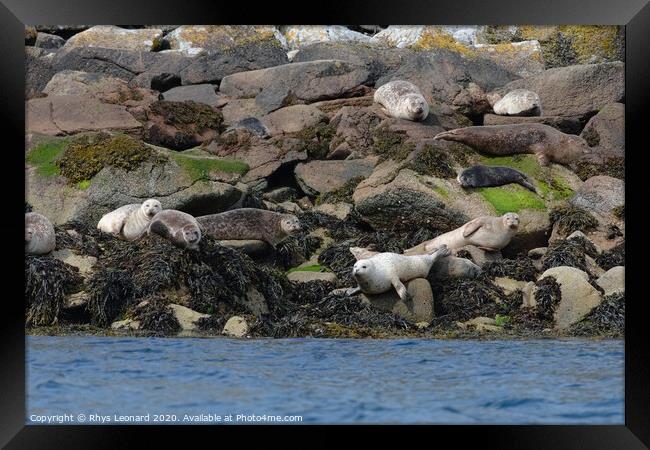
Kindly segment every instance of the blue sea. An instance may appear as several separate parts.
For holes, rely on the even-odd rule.
[[[457,424],[624,424],[624,345],[622,340],[568,340],[484,341],[405,339],[393,340],[303,339],[149,338],[31,336],[27,338],[27,423],[195,424],[234,423],[388,424],[397,423]]]

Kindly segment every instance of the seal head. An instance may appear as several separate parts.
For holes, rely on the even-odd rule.
[[[503,215],[502,218],[503,224],[505,228],[517,231],[520,221],[518,214],[509,212]]]
[[[181,232],[183,239],[187,243],[186,248],[190,249],[194,249],[198,248],[198,244],[201,239],[201,233],[200,228],[193,224],[189,224],[182,227]]]
[[[418,94],[407,94],[404,98],[408,115],[413,121],[419,121],[423,120],[428,116],[429,110],[427,102],[424,99],[422,95]]]
[[[287,215],[281,219],[280,224],[281,229],[287,234],[290,235],[301,230],[302,228],[299,220],[296,216],[292,215]]]
[[[148,199],[142,204],[141,209],[146,218],[151,219],[159,212],[162,210],[162,205],[158,200],[154,199]]]

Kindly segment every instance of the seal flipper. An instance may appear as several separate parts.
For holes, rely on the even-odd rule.
[[[530,180],[525,176],[524,177],[523,173],[521,179],[516,182],[531,191],[537,194],[537,190]]]
[[[395,277],[396,278],[391,279],[391,283],[397,292],[401,300],[404,301],[408,300],[410,296],[406,288],[399,278]]]
[[[463,230],[462,235],[466,238],[475,232],[483,225],[483,221],[481,217],[472,220],[463,226]]]

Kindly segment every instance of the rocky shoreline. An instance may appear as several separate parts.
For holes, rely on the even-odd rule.
[[[26,28],[26,210],[44,214],[56,227],[56,251],[46,256],[25,256],[27,334],[93,334],[135,336],[181,336],[507,339],[624,336],[624,286],[624,46],[618,27],[399,27],[149,26],[128,28],[79,26]],[[453,252],[481,267],[481,275],[462,279],[440,270],[405,284],[412,298],[403,302],[394,292],[378,296],[346,294],[353,285],[351,246],[398,253],[483,215],[496,216],[515,211],[521,219],[518,233],[501,252],[488,252],[470,245]],[[196,252],[178,249],[156,235],[128,242],[98,232],[96,222],[108,211],[156,197],[165,207],[198,216],[245,207],[292,213],[304,227],[274,249],[262,241],[217,241],[205,236]],[[588,142],[590,156],[574,164],[541,166],[534,155],[489,156],[460,143],[432,139],[439,132],[469,126],[540,122]],[[422,123],[388,117],[372,99],[376,88],[396,78],[418,85],[431,110]],[[533,181],[535,193],[517,184],[463,189],[455,179],[462,169],[475,164],[515,168]],[[535,92],[542,103],[538,115],[514,116],[495,114],[495,102],[518,88]]]

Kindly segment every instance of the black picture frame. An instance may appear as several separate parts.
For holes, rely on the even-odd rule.
[[[21,235],[23,204],[15,192],[17,186],[24,185],[24,171],[17,170],[25,156],[19,149],[24,147],[24,25],[44,24],[136,24],[147,23],[220,24],[313,23],[470,24],[605,24],[626,25],[626,203],[632,203],[626,210],[627,258],[633,261],[626,269],[627,302],[625,348],[625,426],[427,426],[414,428],[429,443],[452,441],[455,446],[474,442],[483,448],[514,449],[642,449],[650,445],[650,340],[644,306],[646,299],[643,288],[644,222],[644,175],[648,166],[647,133],[650,98],[650,6],[646,0],[608,1],[573,1],[493,0],[485,2],[462,0],[431,2],[377,0],[370,2],[332,0],[323,4],[293,1],[240,4],[235,3],[227,10],[224,5],[196,0],[135,2],[131,0],[3,0],[0,6],[0,52],[3,64],[0,86],[0,107],[5,128],[4,169],[0,178],[3,188],[2,204],[7,208],[0,224],[1,236]],[[2,362],[0,444],[9,448],[124,448],[135,442],[135,436],[144,430],[151,438],[166,439],[183,431],[191,432],[193,441],[206,432],[219,437],[213,443],[226,443],[226,435],[251,430],[221,426],[188,427],[82,426],[25,426],[25,316],[22,279],[19,260],[24,251],[17,239],[2,239],[5,264],[3,290]],[[364,430],[382,439],[395,433],[394,427],[363,426]],[[327,427],[317,426],[314,431],[323,437],[322,443],[336,445]],[[254,427],[272,435],[285,430],[281,427]]]

